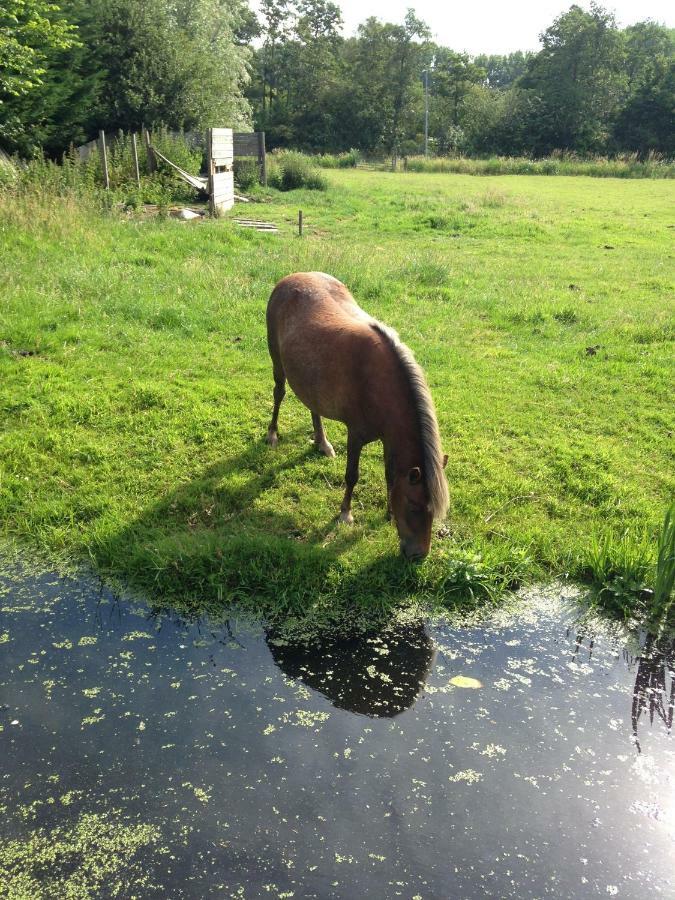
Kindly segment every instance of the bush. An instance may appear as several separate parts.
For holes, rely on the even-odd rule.
[[[318,169],[314,159],[295,151],[283,151],[271,155],[272,164],[268,166],[268,184],[282,191],[288,191],[303,188],[311,190],[326,190],[328,185],[326,179]]]
[[[332,169],[347,168],[352,168],[357,166],[361,159],[361,152],[353,147],[351,150],[337,154],[325,154],[315,157],[317,163],[320,167]]]
[[[234,159],[234,175],[235,181],[240,190],[245,191],[249,190],[259,183],[259,166],[257,160],[252,158]]]

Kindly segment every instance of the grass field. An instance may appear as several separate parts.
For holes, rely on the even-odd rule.
[[[235,213],[279,223],[280,235],[243,231],[227,220],[184,223],[103,214],[67,198],[0,195],[2,302],[0,310],[0,527],[6,538],[65,560],[91,559],[98,571],[147,591],[153,601],[192,611],[220,609],[232,599],[271,618],[363,621],[419,599],[446,606],[472,593],[479,600],[520,581],[564,574],[595,578],[612,588],[602,596],[623,611],[635,611],[635,595],[649,577],[658,527],[675,485],[673,458],[673,205],[675,189],[671,181],[520,177],[481,180],[467,176],[330,171],[328,192],[270,193]],[[273,404],[263,311],[275,280],[295,270],[324,270],[345,281],[365,309],[398,329],[428,374],[447,453],[452,510],[427,562],[416,568],[398,559],[395,531],[385,520],[384,477],[379,446],[365,449],[352,530],[336,525],[345,460],[345,428],[326,423],[338,459],[319,458],[310,447],[310,413],[288,394],[280,418],[281,443],[275,452],[262,443]],[[305,214],[305,238],[294,234],[298,208]]]

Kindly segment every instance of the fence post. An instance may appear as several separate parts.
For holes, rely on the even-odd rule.
[[[261,165],[262,184],[267,187],[267,172],[266,157],[265,136],[265,132],[263,131],[258,133],[259,147],[259,154]]]
[[[156,171],[156,162],[151,146],[150,134],[148,130],[144,128],[144,137],[147,154],[148,168],[149,175]]]
[[[103,130],[99,130],[99,151],[103,172],[105,190],[110,190],[110,184],[108,168],[106,143],[105,138],[105,134]]]
[[[138,189],[141,186],[139,164],[137,147],[136,136],[135,131],[132,136],[132,153],[135,177]]]
[[[298,231],[299,237],[302,237],[303,233],[303,214],[302,210],[299,210],[298,219]]]

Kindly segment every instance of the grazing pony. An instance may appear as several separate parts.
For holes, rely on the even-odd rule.
[[[324,432],[321,416],[342,421],[348,428],[346,486],[339,521],[352,524],[351,496],[358,479],[361,447],[378,439],[383,442],[388,499],[388,514],[395,519],[402,553],[409,559],[423,559],[429,552],[433,518],[443,518],[448,508],[448,488],[443,470],[448,458],[443,455],[433,402],[424,376],[410,351],[400,340],[396,332],[364,313],[342,282],[323,273],[296,273],[281,280],[274,288],[267,306],[267,333],[274,378],[274,409],[267,435],[268,444],[276,447],[279,408],[284,396],[286,378],[296,395],[311,411],[316,447],[329,458],[336,455]]]

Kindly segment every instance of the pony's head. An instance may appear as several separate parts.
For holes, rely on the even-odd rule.
[[[410,561],[425,559],[430,550],[432,526],[436,511],[434,503],[420,467],[414,466],[407,471],[396,475],[391,486],[389,501],[391,513],[396,525],[402,554]],[[443,469],[447,462],[447,456],[443,456]]]

